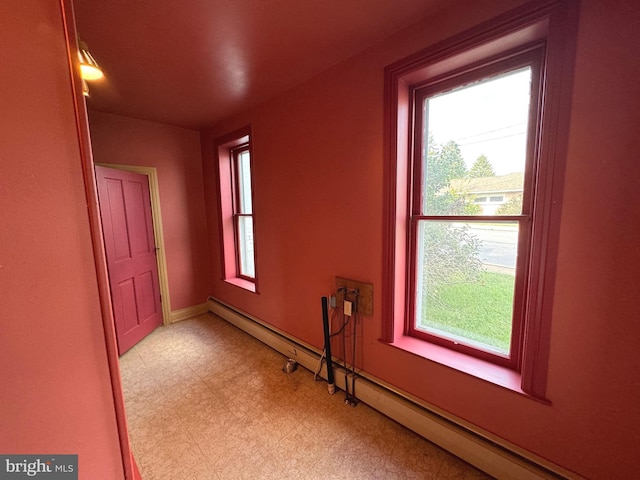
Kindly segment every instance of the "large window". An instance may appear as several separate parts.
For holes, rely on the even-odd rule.
[[[256,255],[254,228],[255,224],[252,179],[252,152],[250,127],[246,127],[216,140],[216,150],[218,163],[219,181],[220,222],[223,270],[223,277],[225,281],[254,292],[257,292]]]
[[[386,74],[387,123],[386,196],[386,249],[383,340],[395,346],[536,397],[544,398],[557,233],[562,185],[564,139],[560,134],[566,108],[559,94],[571,79],[563,62],[570,24],[565,4],[559,2],[532,9],[531,4],[387,67]]]
[[[518,56],[439,81],[422,85],[414,90],[415,112],[411,121],[415,125],[412,180],[414,195],[411,201],[410,234],[411,299],[410,320],[407,331],[411,335],[508,366],[517,367],[522,341],[523,306],[527,283],[532,210],[535,198],[531,176],[535,169],[534,143],[537,120],[537,93],[540,89],[540,60],[542,52],[539,48]],[[513,209],[494,209],[490,212],[480,204],[502,200],[501,191],[517,192],[520,202],[514,202]]]

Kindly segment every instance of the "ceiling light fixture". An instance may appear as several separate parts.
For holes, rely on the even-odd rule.
[[[80,65],[81,76],[83,80],[90,81],[97,80],[103,78],[104,74],[98,64],[89,51],[86,43],[82,40],[78,40],[78,53]]]

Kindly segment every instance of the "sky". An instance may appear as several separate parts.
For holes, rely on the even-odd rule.
[[[429,99],[429,112],[428,127],[436,143],[443,145],[450,140],[454,140],[459,146],[468,169],[472,166],[477,157],[483,154],[488,158],[497,175],[524,171],[526,140],[526,131],[528,115],[530,90],[530,70],[528,67],[509,74],[433,97]]]

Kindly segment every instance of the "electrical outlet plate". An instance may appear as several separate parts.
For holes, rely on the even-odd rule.
[[[373,285],[371,284],[348,279],[341,277],[336,277],[336,308],[343,309],[345,297],[344,292],[339,291],[340,287],[345,287],[349,290],[358,289],[357,304],[355,301],[355,297],[352,293],[347,296],[347,300],[352,302],[353,312],[361,316],[373,316]]]

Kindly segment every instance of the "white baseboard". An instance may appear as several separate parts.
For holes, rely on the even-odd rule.
[[[171,324],[184,320],[186,320],[205,313],[209,311],[209,303],[204,303],[202,304],[196,305],[177,310],[171,312],[170,319]]]
[[[581,479],[584,478],[529,452],[420,400],[364,372],[360,372],[360,376],[356,382],[356,393],[359,400],[497,479],[539,480],[544,479]],[[294,338],[277,329],[210,296],[207,303],[209,311],[239,328],[287,357],[292,358],[310,371],[316,371],[321,353],[317,349]],[[338,365],[334,365],[336,386],[344,391],[344,370]],[[326,381],[326,364],[319,373]]]

